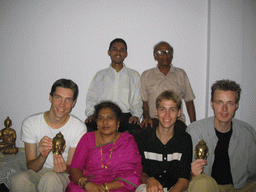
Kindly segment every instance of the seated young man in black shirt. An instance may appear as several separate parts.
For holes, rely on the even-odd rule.
[[[145,129],[135,136],[142,158],[143,171],[141,179],[143,184],[139,186],[136,192],[153,191],[183,191],[188,187],[192,157],[192,141],[190,135],[175,125],[176,120],[181,114],[181,99],[175,92],[169,91],[165,91],[159,95],[156,100],[156,108],[155,112],[159,120],[159,125],[155,128],[147,128]]]

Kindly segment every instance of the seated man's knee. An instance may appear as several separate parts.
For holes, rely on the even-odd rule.
[[[135,192],[146,192],[147,186],[146,184],[141,184],[136,190]]]
[[[218,191],[218,185],[216,181],[209,175],[205,174],[200,174],[192,179],[189,184],[188,189],[187,191],[190,192],[198,191],[203,192],[214,192]]]
[[[12,178],[11,182],[10,191],[13,192],[23,191],[32,192],[37,191],[36,188],[36,182],[31,181],[31,179],[29,178],[34,177],[30,175],[28,171],[27,171],[25,172],[24,172],[17,174]]]
[[[62,183],[60,177],[59,179],[58,173],[57,173],[53,171],[49,171],[49,172],[44,173],[41,178],[38,186],[38,190],[41,191],[64,191],[64,187]]]

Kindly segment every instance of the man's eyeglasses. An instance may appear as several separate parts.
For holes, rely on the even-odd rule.
[[[164,54],[168,55],[172,55],[174,53],[172,51],[168,50],[165,51],[159,50],[154,54],[161,56],[165,55]]]

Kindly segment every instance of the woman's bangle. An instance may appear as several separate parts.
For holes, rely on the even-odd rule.
[[[88,178],[82,177],[78,180],[78,185],[81,187],[83,187],[84,183],[88,180],[86,179]]]
[[[87,182],[88,181],[87,178],[85,179],[81,182],[81,187],[83,187],[86,181]]]
[[[145,179],[144,183],[147,184],[147,183],[150,178],[151,177],[149,177]]]
[[[105,192],[109,192],[109,190],[107,184],[108,183],[105,183],[103,184]]]
[[[88,179],[84,184],[83,187],[84,190],[86,185],[86,184],[90,182]]]

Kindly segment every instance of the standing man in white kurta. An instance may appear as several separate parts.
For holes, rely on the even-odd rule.
[[[88,90],[86,100],[86,109],[85,111],[87,118],[85,122],[89,131],[97,130],[97,126],[93,115],[94,111],[94,106],[103,100],[109,100],[115,102],[122,109],[123,115],[120,124],[119,131],[123,132],[128,130],[129,132],[133,129],[140,129],[139,125],[142,114],[142,103],[140,85],[140,76],[138,72],[134,70],[127,67],[123,62],[128,55],[127,50],[127,43],[122,39],[118,38],[113,40],[110,44],[109,48],[108,53],[111,59],[111,63],[109,67],[101,70],[97,72],[92,81]]]

